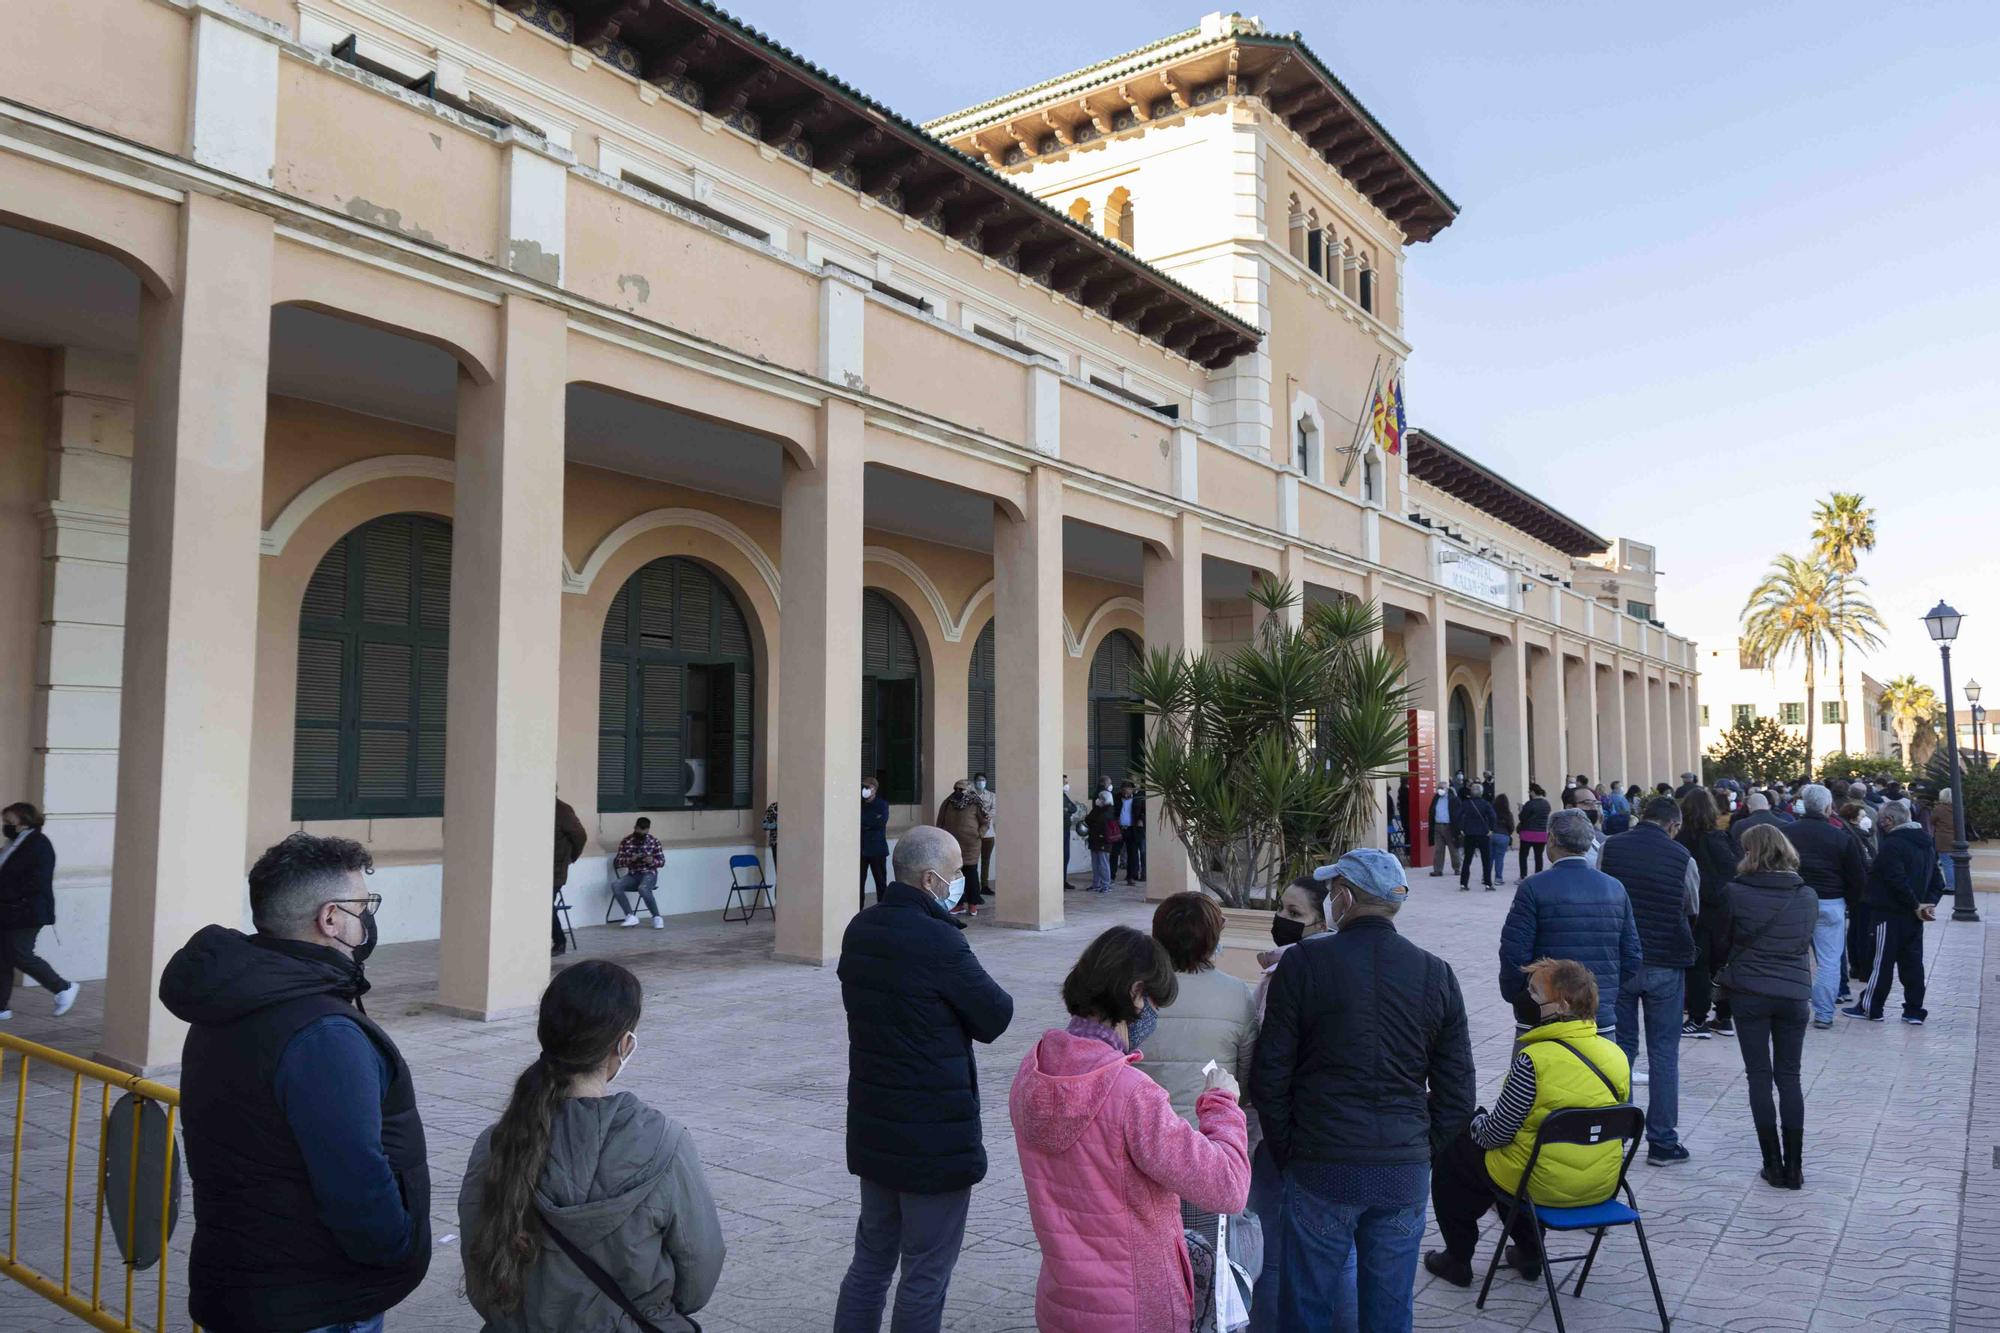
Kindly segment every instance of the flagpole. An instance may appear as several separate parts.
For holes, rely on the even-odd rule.
[[[1344,487],[1350,479],[1354,463],[1360,451],[1362,433],[1369,420],[1375,395],[1379,382],[1383,357],[1378,353],[1368,389],[1364,395],[1361,411],[1357,417],[1354,434],[1349,446],[1343,451],[1347,459],[1338,484]]]

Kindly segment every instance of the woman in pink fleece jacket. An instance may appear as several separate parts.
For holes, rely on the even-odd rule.
[[[1166,1091],[1134,1067],[1157,1017],[1156,1006],[1171,1003],[1178,986],[1167,952],[1146,933],[1117,925],[1089,944],[1063,985],[1064,1001],[1073,1018],[1066,1030],[1048,1030],[1023,1060],[1011,1090],[1010,1111],[1035,1231],[1044,1257],[1036,1292],[1036,1322],[1042,1333],[1179,1333],[1192,1325],[1195,1292],[1181,1222],[1180,1200],[1206,1211],[1235,1214],[1244,1208],[1249,1186],[1245,1119],[1232,1076],[1220,1069],[1196,1102],[1198,1131],[1175,1114]]]

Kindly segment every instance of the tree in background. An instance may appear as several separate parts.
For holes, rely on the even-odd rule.
[[[1793,736],[1774,720],[1766,717],[1754,717],[1739,722],[1726,731],[1706,753],[1708,780],[1733,777],[1757,787],[1778,781],[1790,781],[1810,771],[1810,745],[1807,740]]]
[[[1940,715],[1940,704],[1933,687],[1917,681],[1913,675],[1906,674],[1888,681],[1881,696],[1881,706],[1889,712],[1892,726],[1901,748],[1901,759],[1906,766],[1917,768],[1916,747],[1920,731]]]
[[[1199,883],[1228,907],[1246,906],[1253,897],[1274,896],[1288,880],[1348,850],[1362,839],[1380,810],[1380,782],[1398,775],[1408,760],[1407,710],[1411,702],[1402,665],[1378,642],[1382,616],[1374,603],[1344,602],[1312,606],[1297,629],[1285,623],[1299,596],[1289,583],[1253,585],[1249,600],[1265,614],[1253,643],[1222,656],[1153,650],[1130,679],[1138,710],[1152,720],[1135,775],[1186,849]]]
[[[1839,588],[1843,595],[1837,599],[1844,609],[1834,630],[1841,704],[1840,747],[1844,754],[1848,748],[1846,697],[1845,653],[1850,641],[1858,648],[1881,646],[1873,631],[1881,628],[1880,621],[1864,595],[1855,600],[1848,582],[1854,579],[1860,555],[1875,549],[1874,512],[1859,493],[1835,492],[1815,506],[1813,537],[1815,554],[1840,581]]]
[[[1796,654],[1804,659],[1806,692],[1805,734],[1806,754],[1814,751],[1817,669],[1825,664],[1834,634],[1835,581],[1827,567],[1792,555],[1778,555],[1750,596],[1742,612],[1743,646],[1763,669]]]

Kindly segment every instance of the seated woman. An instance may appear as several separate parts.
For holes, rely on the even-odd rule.
[[[609,1089],[636,1051],[642,988],[633,973],[609,961],[591,960],[566,968],[554,977],[541,1000],[537,1033],[542,1053],[519,1078],[500,1121],[480,1135],[470,1155],[459,1197],[466,1293],[489,1333],[607,1333],[633,1327],[620,1298],[665,1333],[697,1327],[686,1317],[706,1305],[720,1276],[725,1253],[718,1215],[688,1131],[631,1093]],[[591,1260],[616,1293],[601,1285],[570,1258],[571,1247]]]
[[[1179,989],[1170,958],[1155,939],[1129,927],[1115,925],[1089,944],[1063,984],[1063,999],[1072,1019],[1066,1029],[1046,1031],[1022,1061],[1011,1089],[1010,1110],[1032,1221],[1043,1257],[1035,1297],[1036,1326],[1044,1333],[1142,1333],[1190,1327],[1195,1303],[1180,1209],[1181,1200],[1210,1213],[1237,1213],[1245,1206],[1250,1174],[1237,1080],[1219,1066],[1195,1104],[1198,1128],[1177,1117],[1167,1092],[1134,1067],[1157,1021],[1157,1006],[1172,1004]]]
[[[1613,1106],[1629,1099],[1630,1065],[1615,1043],[1597,1034],[1598,989],[1592,972],[1580,962],[1542,958],[1526,966],[1530,997],[1539,1009],[1541,1023],[1520,1036],[1494,1110],[1477,1112],[1470,1125],[1433,1162],[1432,1201],[1445,1250],[1426,1253],[1423,1266],[1432,1273],[1460,1287],[1470,1286],[1480,1219],[1489,1208],[1499,1207],[1497,1190],[1510,1195],[1518,1189],[1543,1119],[1556,1110]],[[1617,1186],[1624,1144],[1611,1141],[1594,1145],[1561,1145],[1542,1152],[1527,1193],[1538,1206],[1579,1206],[1600,1202]],[[1516,1219],[1507,1261],[1529,1280],[1540,1277],[1541,1253],[1537,1231],[1522,1212]]]

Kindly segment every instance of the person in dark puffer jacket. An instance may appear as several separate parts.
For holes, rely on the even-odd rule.
[[[896,1330],[937,1330],[950,1278],[963,1239],[971,1189],[987,1172],[973,1041],[992,1043],[1008,1028],[1014,1000],[985,973],[948,909],[962,889],[963,852],[956,836],[932,825],[907,831],[895,845],[892,881],[876,903],[853,917],[844,934],[838,971],[850,1038],[846,1140],[848,1171],[860,1178],[861,1206],[854,1256],[840,1287],[834,1323],[837,1333],[879,1329],[890,1280],[901,1266],[894,1322]]]
[[[1641,1034],[1640,1007],[1644,1000],[1644,1033],[1649,1092],[1646,1127],[1649,1165],[1669,1165],[1688,1160],[1689,1154],[1678,1138],[1678,1052],[1683,1029],[1685,970],[1694,963],[1695,947],[1691,925],[1699,900],[1699,871],[1688,851],[1674,840],[1681,823],[1679,807],[1669,795],[1646,798],[1636,828],[1606,840],[1599,868],[1622,884],[1631,900],[1645,962],[1637,985],[1621,989],[1617,1009],[1617,1041],[1631,1063],[1636,1063]]]
[[[1935,919],[1935,906],[1946,890],[1934,843],[1921,824],[1914,821],[1903,803],[1890,801],[1881,811],[1879,851],[1869,872],[1866,905],[1874,930],[1874,966],[1855,1006],[1841,1012],[1881,1022],[1893,975],[1900,973],[1904,989],[1903,1022],[1920,1027],[1927,1017],[1923,960],[1923,923]]]
[[[1460,866],[1461,890],[1468,892],[1472,861],[1476,853],[1481,866],[1483,886],[1490,890],[1494,888],[1491,837],[1497,822],[1497,814],[1491,801],[1476,789],[1465,784],[1458,789],[1454,805],[1457,835],[1460,839],[1462,860]]]
[[[373,862],[356,841],[295,833],[266,852],[248,874],[255,936],[212,924],[197,932],[164,968],[158,994],[169,1011],[190,1024],[181,1069],[181,1111],[196,1220],[188,1267],[190,1316],[200,1327],[220,1333],[337,1329],[379,1333],[386,1312],[422,1284],[431,1256],[428,1155],[410,1072],[393,1042],[358,1006],[368,986],[361,967],[375,945],[374,897],[362,878]]]
[[[1519,883],[1501,934],[1499,949],[1499,987],[1501,996],[1513,1006],[1520,1031],[1540,1024],[1540,1008],[1530,999],[1526,966],[1541,958],[1570,959],[1589,968],[1597,984],[1598,1002],[1595,1018],[1599,1036],[1614,1037],[1618,999],[1624,988],[1637,985],[1643,966],[1643,954],[1630,898],[1617,880],[1589,866],[1585,858],[1594,843],[1592,826],[1584,812],[1571,808],[1550,817],[1551,866]]]
[[[1774,1187],[1800,1189],[1804,1102],[1800,1070],[1813,976],[1813,936],[1818,914],[1818,899],[1796,873],[1797,857],[1780,827],[1760,826],[1744,834],[1744,857],[1735,876],[1725,889],[1713,929],[1725,959],[1716,974],[1717,983],[1730,998],[1753,1118],[1763,1157],[1762,1178]],[[1774,1082],[1777,1089],[1777,1110],[1771,1105]]]

